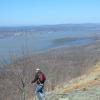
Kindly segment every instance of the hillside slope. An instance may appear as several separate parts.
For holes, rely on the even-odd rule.
[[[98,63],[98,65],[97,63],[93,69],[92,67],[89,71],[88,70],[86,74],[82,76],[72,80],[73,81],[71,81],[66,85],[65,85],[63,89],[58,89],[52,93],[48,95],[49,96],[45,99],[48,100],[100,100],[100,63]]]

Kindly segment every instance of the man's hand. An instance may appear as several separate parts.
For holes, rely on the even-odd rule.
[[[33,82],[32,80],[31,84],[35,83]]]

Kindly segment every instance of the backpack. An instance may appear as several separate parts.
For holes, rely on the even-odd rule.
[[[43,83],[46,81],[46,76],[41,72],[39,76],[39,80],[42,84]]]

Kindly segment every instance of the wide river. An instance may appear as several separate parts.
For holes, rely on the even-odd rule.
[[[94,35],[94,32],[89,31],[85,32],[87,31],[82,32],[84,31],[67,31],[65,32],[50,32],[44,33],[46,32],[42,33],[44,32],[40,33],[42,32],[34,33],[25,33],[27,34],[21,33],[17,33],[13,36],[2,38],[0,38],[0,59],[8,59],[12,57],[17,57],[23,55],[23,54],[28,55],[33,53],[47,51],[48,49],[61,47],[64,46],[80,45],[84,45],[92,43],[96,42],[95,41],[91,39],[85,39],[73,41],[67,41],[63,43],[57,43],[57,44],[53,42],[53,40],[63,38],[69,36],[69,37],[76,36],[76,37],[79,36],[86,36],[84,37]]]

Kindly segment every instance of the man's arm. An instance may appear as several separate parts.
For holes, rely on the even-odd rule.
[[[38,79],[37,75],[36,73],[34,80],[30,83],[35,83]]]

